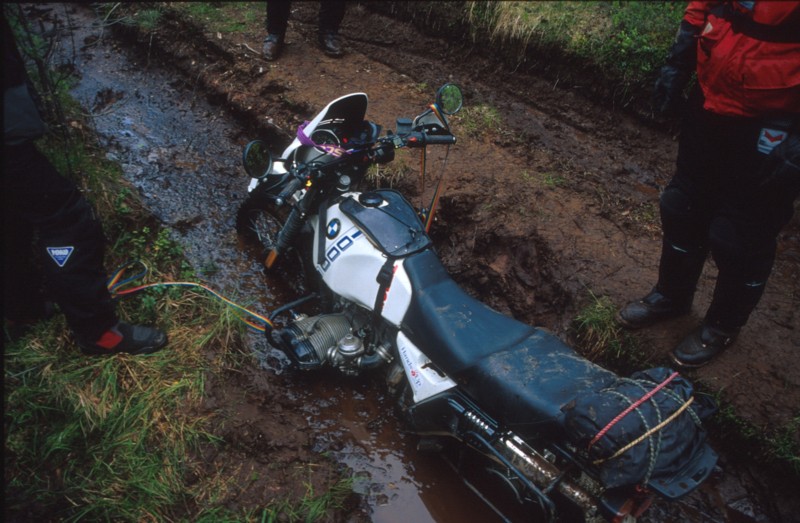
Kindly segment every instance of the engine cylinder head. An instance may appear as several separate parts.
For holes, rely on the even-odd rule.
[[[307,369],[315,368],[324,365],[328,358],[329,351],[336,348],[340,340],[350,334],[351,326],[346,316],[342,314],[331,314],[299,319],[286,328],[277,333],[281,348],[299,367]]]

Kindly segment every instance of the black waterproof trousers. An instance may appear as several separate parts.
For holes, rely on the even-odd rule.
[[[342,0],[322,0],[320,3],[319,16],[319,34],[337,34],[340,26],[345,14],[345,2]],[[267,0],[266,17],[267,32],[274,35],[285,36],[290,13],[291,3],[289,0]]]
[[[766,173],[760,172],[767,155],[759,151],[757,145],[762,129],[773,124],[762,119],[722,116],[704,110],[702,95],[698,88],[690,99],[690,106],[681,130],[676,173],[662,195],[660,203],[663,234],[663,243],[657,288],[662,294],[679,302],[690,301],[709,250],[719,271],[712,302],[704,318],[708,324],[727,330],[736,329],[744,325],[763,294],[765,285],[774,263],[777,235],[791,218],[794,210],[793,204],[800,188],[797,184],[764,184]]]
[[[76,337],[90,341],[96,340],[117,321],[114,306],[106,286],[107,276],[103,265],[104,235],[91,207],[73,183],[61,175],[31,142],[20,145],[3,147],[2,173],[3,225],[3,317],[21,322],[39,317],[42,311],[44,286],[48,297],[59,305]]]

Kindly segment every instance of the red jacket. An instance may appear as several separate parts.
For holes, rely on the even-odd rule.
[[[766,114],[785,113],[800,114],[800,1],[766,1],[744,2],[695,1],[688,4],[683,20],[700,29],[697,53],[697,77],[705,96],[705,108],[717,114],[741,116],[762,116]],[[772,33],[772,27],[782,27],[792,35],[779,42],[760,39],[755,31],[735,30],[729,16],[721,17],[720,8],[725,3],[732,4],[733,10],[748,18],[766,33]]]

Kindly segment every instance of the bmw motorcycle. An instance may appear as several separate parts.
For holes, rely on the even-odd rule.
[[[243,165],[252,179],[237,215],[237,233],[260,248],[266,270],[296,270],[302,273],[309,294],[273,312],[270,321],[287,314],[288,318],[267,329],[268,342],[286,354],[296,368],[309,372],[331,367],[349,376],[376,374],[384,380],[408,429],[420,436],[419,446],[446,452],[460,476],[506,520],[549,521],[636,521],[656,496],[676,501],[698,487],[716,467],[717,456],[707,443],[702,421],[715,407],[693,391],[690,383],[668,368],[651,369],[623,378],[583,358],[553,334],[503,315],[470,296],[453,281],[440,261],[428,232],[435,208],[416,210],[401,193],[390,189],[358,190],[371,167],[393,161],[396,149],[456,144],[448,118],[461,108],[463,100],[459,86],[447,83],[436,93],[436,101],[414,118],[397,118],[396,129],[382,136],[381,127],[365,118],[369,99],[365,93],[352,93],[332,101],[311,120],[298,128],[296,137],[276,159],[262,140],[246,144]],[[505,493],[503,505],[480,493],[483,483]],[[312,316],[295,312],[300,305],[315,299],[319,313]]]

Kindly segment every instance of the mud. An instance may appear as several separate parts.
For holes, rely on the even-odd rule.
[[[582,97],[580,88],[514,72],[468,44],[425,36],[406,24],[351,3],[342,28],[348,54],[339,60],[326,57],[314,47],[317,3],[295,2],[286,49],[279,62],[267,63],[258,55],[264,32],[255,22],[239,33],[207,34],[191,20],[172,11],[164,12],[158,30],[140,34],[121,26],[102,27],[89,9],[57,5],[33,9],[41,18],[58,18],[66,29],[62,52],[82,76],[74,93],[90,112],[102,140],[150,209],[186,247],[186,255],[208,284],[265,312],[297,296],[292,284],[265,275],[237,241],[232,225],[236,207],[244,197],[247,180],[239,165],[241,145],[258,136],[283,148],[296,127],[331,99],[354,90],[369,93],[369,118],[392,129],[396,117],[416,114],[430,102],[435,86],[449,80],[463,86],[468,106],[489,105],[501,112],[503,126],[474,135],[462,134],[447,158],[447,189],[432,236],[448,270],[468,291],[501,312],[551,330],[571,343],[570,319],[595,296],[607,296],[620,305],[647,292],[655,281],[660,243],[656,199],[672,172],[676,149],[673,124],[654,125]],[[451,472],[440,456],[417,453],[413,436],[404,435],[378,385],[331,375],[301,377],[287,371],[282,358],[254,336],[250,343],[261,364],[208,382],[205,410],[218,414],[223,445],[199,456],[209,470],[223,468],[238,480],[224,499],[229,508],[255,508],[266,499],[303,491],[307,482],[318,492],[331,485],[339,466],[353,469],[357,496],[331,519],[354,521],[491,521],[493,515]],[[763,299],[735,346],[689,377],[729,402],[740,416],[761,431],[787,424],[799,415],[800,368],[797,364],[800,287],[800,226],[796,218],[781,235],[777,263]],[[787,479],[757,460],[755,451],[727,448],[723,436],[711,435],[722,454],[720,474],[682,502],[653,507],[651,521],[795,521],[798,510],[796,477]],[[707,264],[691,316],[642,332],[641,345],[647,366],[666,364],[668,351],[701,319],[715,282],[712,262]],[[408,168],[381,182],[400,188],[415,202],[429,202],[444,155],[431,150],[429,176],[423,185],[415,176],[416,156],[400,157],[396,162]]]

